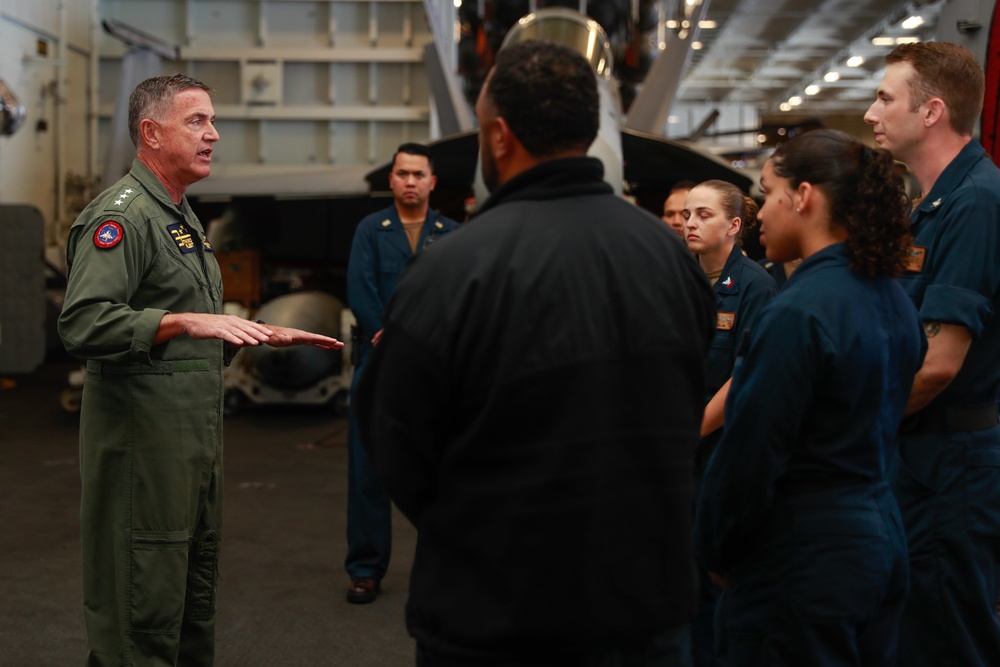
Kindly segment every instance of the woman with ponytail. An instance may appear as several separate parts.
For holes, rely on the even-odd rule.
[[[740,339],[756,325],[763,307],[778,293],[776,283],[765,269],[741,252],[742,239],[756,228],[757,203],[733,184],[720,180],[709,180],[696,185],[687,194],[683,209],[685,240],[714,287],[717,316],[716,329],[706,362],[706,408],[702,426],[702,437],[695,455],[695,477],[696,493],[707,463],[722,432],[723,407]],[[719,589],[709,581],[707,572],[700,568],[700,579],[698,611],[692,627],[692,641],[695,667],[713,667],[719,664],[713,657],[714,614]]]
[[[684,209],[686,241],[716,290],[717,328],[707,362],[707,404],[698,456],[702,469],[718,438],[723,419],[723,404],[739,341],[755,324],[763,307],[777,292],[777,285],[765,269],[742,253],[742,239],[756,229],[758,205],[732,183],[720,180],[709,180],[696,185],[687,195]]]
[[[886,480],[886,470],[912,381],[927,346],[913,305],[894,278],[901,271],[908,238],[905,192],[888,151],[870,148],[841,132],[817,129],[782,144],[764,166],[761,183],[766,198],[759,213],[761,241],[771,262],[804,259],[742,343],[725,407],[725,430],[704,475],[695,520],[695,556],[725,590],[718,604],[716,648],[732,667],[766,665],[895,665],[899,620],[907,588],[907,553],[899,512]]]

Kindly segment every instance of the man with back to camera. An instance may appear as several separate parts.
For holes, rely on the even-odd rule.
[[[910,167],[924,195],[911,213],[913,239],[902,284],[918,308],[929,343],[924,365],[915,377],[893,472],[893,488],[902,512],[910,554],[911,588],[901,626],[899,664],[909,667],[955,665],[966,667],[1000,665],[1000,625],[996,609],[1000,588],[1000,431],[996,403],[1000,394],[1000,321],[996,316],[1000,291],[1000,172],[972,136],[983,105],[985,83],[982,67],[964,48],[947,42],[902,44],[887,56],[887,70],[865,120],[874,126],[876,142]]]
[[[67,351],[86,360],[87,374],[82,397],[80,444],[84,608],[87,632],[87,665],[95,667],[180,665],[198,667],[214,665],[215,602],[222,517],[222,461],[223,367],[242,346],[308,344],[334,349],[343,345],[323,335],[222,315],[222,276],[203,228],[183,195],[191,184],[209,175],[214,144],[219,140],[208,86],[179,73],[141,81],[129,98],[129,133],[138,153],[128,174],[88,205],[71,228],[67,244],[68,285],[58,329]]]
[[[429,208],[429,197],[436,184],[431,154],[425,146],[413,142],[400,145],[393,157],[389,180],[394,202],[387,208],[365,217],[356,228],[349,259],[347,285],[349,305],[358,323],[359,333],[354,339],[357,363],[351,389],[356,385],[368,356],[382,329],[383,314],[398,280],[409,262],[418,252],[454,229],[457,223]],[[359,436],[356,411],[352,408],[349,417],[348,449],[349,453],[347,531],[348,549],[345,566],[351,580],[346,596],[348,602],[358,604],[373,602],[381,590],[381,581],[387,570],[391,553],[391,503],[369,462]]]
[[[473,221],[414,260],[399,284],[384,321],[385,329],[357,389],[362,437],[390,497],[419,531],[407,608],[407,629],[417,640],[417,664],[423,667],[569,665],[626,664],[650,667],[690,664],[688,625],[695,607],[695,581],[691,558],[692,450],[697,446],[705,385],[704,361],[715,324],[715,304],[707,279],[681,240],[656,217],[614,195],[599,160],[585,156],[598,128],[599,101],[594,73],[579,53],[550,42],[528,41],[501,49],[476,105],[483,177],[492,194]]]

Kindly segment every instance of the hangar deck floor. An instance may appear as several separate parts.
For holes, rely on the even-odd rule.
[[[225,532],[220,568],[217,638],[218,667],[399,667],[413,665],[414,643],[407,635],[402,618],[416,533],[398,512],[394,517],[394,555],[379,599],[371,605],[350,605],[343,599],[348,577],[344,571],[346,498],[346,421],[320,409],[255,409],[225,419],[226,483]],[[75,362],[56,359],[32,374],[0,379],[0,597],[0,667],[58,667],[82,664],[85,639],[81,596],[77,416],[63,411],[58,400]]]

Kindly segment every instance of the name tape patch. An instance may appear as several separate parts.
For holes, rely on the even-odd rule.
[[[905,252],[903,264],[906,271],[921,273],[923,270],[927,254],[927,249],[919,246],[909,246]]]

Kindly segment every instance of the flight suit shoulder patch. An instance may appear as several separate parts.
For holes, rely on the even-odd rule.
[[[95,246],[101,249],[109,249],[118,245],[124,239],[124,231],[122,225],[115,221],[108,220],[99,224],[94,234],[93,238]]]
[[[142,190],[137,186],[123,185],[114,195],[107,200],[107,204],[104,210],[106,212],[123,213],[136,201],[141,198]]]

